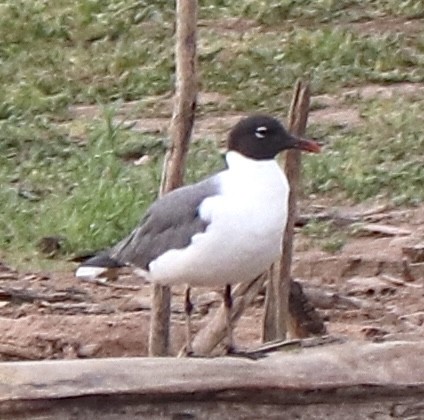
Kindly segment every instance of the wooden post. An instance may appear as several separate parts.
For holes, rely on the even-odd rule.
[[[263,341],[280,340],[286,338],[289,322],[289,300],[291,276],[291,269],[293,245],[294,227],[297,209],[297,202],[301,162],[301,152],[297,150],[291,150],[286,153],[285,170],[290,186],[290,190],[288,208],[288,216],[286,228],[283,240],[283,253],[279,265],[280,270],[276,270],[269,280],[267,285],[263,337]],[[309,85],[302,86],[301,82],[297,81],[294,92],[289,114],[289,131],[293,134],[300,136],[304,135],[309,110],[310,94]]]
[[[176,45],[175,49],[176,71],[176,87],[174,108],[170,128],[171,145],[166,155],[165,159],[160,191],[161,195],[182,185],[187,153],[193,125],[196,105],[197,86],[196,67],[196,35],[197,13],[197,0],[176,0]],[[168,355],[169,339],[170,309],[171,292],[169,287],[153,285],[151,321],[149,343],[149,356],[164,356]]]

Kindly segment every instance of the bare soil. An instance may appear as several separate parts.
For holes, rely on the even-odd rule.
[[[349,339],[378,341],[395,340],[420,340],[424,338],[424,262],[421,257],[408,254],[406,247],[422,244],[424,239],[424,206],[411,209],[361,208],[339,208],[338,215],[361,215],[362,221],[376,227],[377,232],[365,230],[350,238],[341,251],[331,255],[316,247],[310,238],[297,234],[293,276],[299,281],[324,320],[328,333]],[[133,276],[126,274],[113,283],[95,284],[76,280],[71,272],[39,273],[17,272],[6,265],[0,265],[0,360],[24,360],[121,356],[143,356],[147,354],[150,302],[150,286]],[[251,307],[247,308],[236,327],[236,341],[240,346],[251,347],[260,344],[264,295],[260,294]],[[194,329],[203,328],[220,304],[220,290],[194,289],[195,308]],[[173,291],[172,316],[172,351],[175,355],[184,343],[183,289],[177,286]]]
[[[370,84],[355,88],[343,89],[335,95],[326,94],[313,96],[311,100],[312,109],[308,118],[308,123],[344,127],[352,127],[364,124],[357,104],[364,100],[385,99],[402,96],[411,98],[422,97],[424,90],[424,84],[404,82],[399,84],[386,85]],[[142,103],[153,107],[154,116],[147,116],[140,118],[139,101],[127,102],[118,110],[116,120],[120,122],[124,121],[127,126],[141,133],[156,134],[161,133],[165,134],[168,128],[173,104],[172,98],[168,95],[146,97]],[[226,132],[240,119],[246,115],[241,113],[236,113],[220,116],[199,116],[194,123],[193,141],[197,141],[207,138],[223,142]],[[101,109],[96,105],[79,106],[70,106],[70,119],[77,120],[92,119],[101,116]],[[215,92],[199,92],[198,103],[199,107],[211,105],[222,106],[228,101],[227,97]]]
[[[369,208],[363,206],[339,208],[329,207],[328,201],[322,200],[325,206],[317,207],[307,202],[302,203],[303,213],[320,212],[332,209],[330,214],[357,215],[362,223],[370,223],[369,229],[359,229],[356,236],[351,236],[339,252],[332,254],[322,251],[313,240],[298,233],[296,237],[293,273],[324,320],[328,333],[358,340],[420,340],[424,338],[424,258],[416,260],[404,248],[424,243],[424,206],[410,209],[397,209],[385,207]],[[0,261],[0,360],[48,359],[120,356],[143,356],[147,354],[150,302],[150,287],[131,275],[121,277],[115,282],[102,285],[77,281],[71,272],[35,273],[17,272]],[[321,95],[312,98],[313,110],[308,121],[322,124],[348,126],[362,123],[358,109],[350,98],[370,99],[382,97],[423,95],[424,85],[401,83],[392,86],[369,85],[360,88],[344,90],[337,95]],[[169,95],[146,100],[159,105],[160,117],[130,120],[129,116],[137,112],[137,102],[124,104],[118,114],[119,118],[123,118],[136,130],[155,133],[166,131],[173,103]],[[260,294],[242,316],[236,328],[236,340],[239,345],[250,347],[260,343],[262,323],[264,295]],[[196,309],[194,316],[194,329],[203,328],[220,304],[220,291],[197,289],[192,293]],[[223,135],[242,115],[237,114],[219,117],[197,118],[193,135],[195,140],[212,135],[219,141]],[[175,287],[173,291],[171,345],[173,354],[177,353],[184,341],[183,289]],[[70,109],[71,119],[91,119],[101,114],[97,106],[78,106]],[[206,92],[199,95],[200,104],[221,104],[227,100],[221,95]],[[336,216],[333,220],[340,230],[348,228]]]

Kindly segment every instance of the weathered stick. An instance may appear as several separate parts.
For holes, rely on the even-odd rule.
[[[164,169],[161,183],[160,194],[165,193],[182,185],[187,152],[193,124],[196,105],[197,86],[196,69],[196,34],[197,12],[197,0],[176,0],[176,46],[175,50],[176,62],[176,90],[174,108],[170,128],[171,146],[165,158]],[[170,306],[171,293],[169,287],[153,285],[151,324],[149,342],[149,356],[164,356],[168,354],[169,340]]]
[[[193,350],[195,355],[208,355],[224,338],[226,334],[226,316],[224,305],[222,304],[206,327],[200,330],[193,341]],[[267,273],[264,274],[252,281],[238,284],[234,289],[232,295],[233,299],[232,316],[232,322],[234,323],[239,319],[245,308],[251,304],[262,288],[267,277]]]
[[[264,343],[275,340],[277,335],[276,332],[276,327],[277,301],[279,298],[279,280],[278,282],[279,274],[279,262],[275,262],[272,266],[269,273],[269,276],[266,282],[266,288],[264,308],[263,318],[262,335],[262,340]]]
[[[291,150],[286,153],[285,170],[289,182],[290,188],[287,224],[283,240],[283,253],[280,262],[280,274],[272,276],[268,283],[264,321],[263,339],[266,341],[285,338],[287,333],[288,325],[292,325],[288,321],[290,315],[289,309],[290,280],[292,256],[294,227],[296,216],[296,204],[297,200],[301,161],[301,153],[297,150]],[[309,107],[310,93],[308,85],[303,86],[299,80],[296,84],[290,109],[289,116],[289,131],[294,134],[299,135],[303,135],[305,131]]]
[[[80,302],[83,302],[87,297],[83,291],[74,290],[68,291],[64,291],[49,293],[42,292],[31,289],[26,288],[6,287],[0,287],[0,300],[11,300],[19,302],[32,302],[36,301],[59,302],[63,302],[68,300]]]

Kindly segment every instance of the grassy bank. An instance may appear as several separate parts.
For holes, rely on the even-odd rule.
[[[141,134],[116,121],[115,115],[121,103],[138,100],[137,117],[155,116],[156,108],[144,101],[153,95],[171,94],[173,87],[173,47],[174,13],[172,2],[71,0],[51,2],[9,0],[0,4],[0,212],[0,250],[11,257],[37,263],[37,243],[42,237],[54,235],[63,237],[63,255],[72,254],[78,250],[101,248],[117,240],[135,224],[146,207],[156,196],[167,138],[162,134]],[[344,90],[369,84],[424,83],[424,37],[419,27],[424,17],[424,4],[420,1],[240,1],[210,0],[201,3],[199,22],[199,65],[201,90],[220,94],[227,99],[199,107],[199,116],[261,111],[281,115],[285,114],[294,81],[299,77],[310,80],[313,94],[330,94],[337,97]],[[326,143],[325,154],[305,159],[305,193],[355,201],[383,197],[401,205],[423,202],[424,165],[422,160],[424,99],[417,95],[385,98],[341,98],[340,103],[347,107],[353,105],[360,110],[361,123],[353,126],[315,122],[308,132]],[[223,166],[218,147],[205,135],[205,140],[195,144],[191,151],[188,180],[196,180]],[[80,104],[95,104],[101,110],[98,117],[75,119],[69,108]],[[136,148],[151,158],[147,163],[137,166],[122,157],[127,150]]]

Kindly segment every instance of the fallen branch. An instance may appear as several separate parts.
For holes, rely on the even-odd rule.
[[[380,234],[386,236],[402,236],[411,235],[412,231],[408,229],[401,228],[394,226],[390,225],[386,225],[374,223],[369,223],[367,224],[362,224],[358,226],[358,230],[366,233],[375,234]]]
[[[278,340],[266,343],[254,349],[244,352],[245,355],[253,359],[258,359],[272,352],[281,351],[290,351],[299,349],[304,348],[308,348],[326,345],[331,344],[338,344],[346,342],[346,341],[343,337],[339,337],[327,335],[324,336],[304,338],[302,339]]]
[[[317,288],[309,288],[304,289],[303,291],[307,298],[310,303],[315,307],[321,309],[357,309],[368,308],[373,307],[371,303],[355,297],[350,297],[344,296],[339,293],[336,293],[324,291]]]
[[[125,290],[138,291],[142,289],[142,287],[140,286],[126,285],[113,283],[104,278],[95,278],[97,279],[90,280],[86,280],[82,279],[81,281],[89,282],[90,283],[109,288],[114,289],[121,290]]]
[[[9,271],[11,272],[6,272],[0,273],[0,281],[7,280],[7,281],[11,280],[15,280],[19,277],[18,276],[17,272]]]
[[[412,283],[408,281],[405,281],[399,278],[386,274],[381,274],[380,277],[384,280],[396,286],[410,287],[415,288],[421,288],[424,286],[416,283]]]
[[[296,218],[295,227],[302,227],[306,225],[311,222],[322,222],[331,221],[336,226],[343,227],[355,223],[362,221],[359,216],[348,214],[343,214],[339,212],[335,211],[329,211],[327,212],[323,212],[312,214],[304,214],[300,215]]]
[[[218,309],[212,319],[205,328],[201,329],[194,338],[192,345],[194,354],[199,355],[208,355],[224,338],[226,334],[226,315],[223,303]],[[264,274],[251,282],[246,282],[238,284],[234,289],[233,293],[232,322],[234,323],[239,319],[245,308],[251,304],[263,287],[268,273]]]
[[[40,292],[25,288],[4,287],[0,287],[0,299],[7,300],[11,300],[21,302],[48,301],[46,302],[61,302],[69,300],[74,301],[81,302],[87,300],[87,295],[83,291],[75,290],[59,292],[47,293]]]
[[[3,359],[10,360],[35,360],[39,359],[39,355],[38,351],[32,347],[22,347],[18,345],[14,344],[6,344],[0,343],[0,359],[5,360]]]
[[[341,227],[356,223],[367,221],[372,221],[374,222],[382,219],[389,214],[382,214],[382,212],[388,209],[388,205],[382,205],[362,211],[354,212],[345,212],[338,209],[333,209],[316,213],[304,214],[298,215],[296,219],[295,226],[302,227],[311,222],[317,221],[320,222],[330,221],[336,226]]]
[[[48,308],[55,311],[65,312],[75,314],[82,314],[99,315],[110,314],[116,312],[112,307],[108,307],[103,304],[91,303],[68,303],[58,302],[52,303],[45,301],[41,301],[39,304],[41,307]]]

